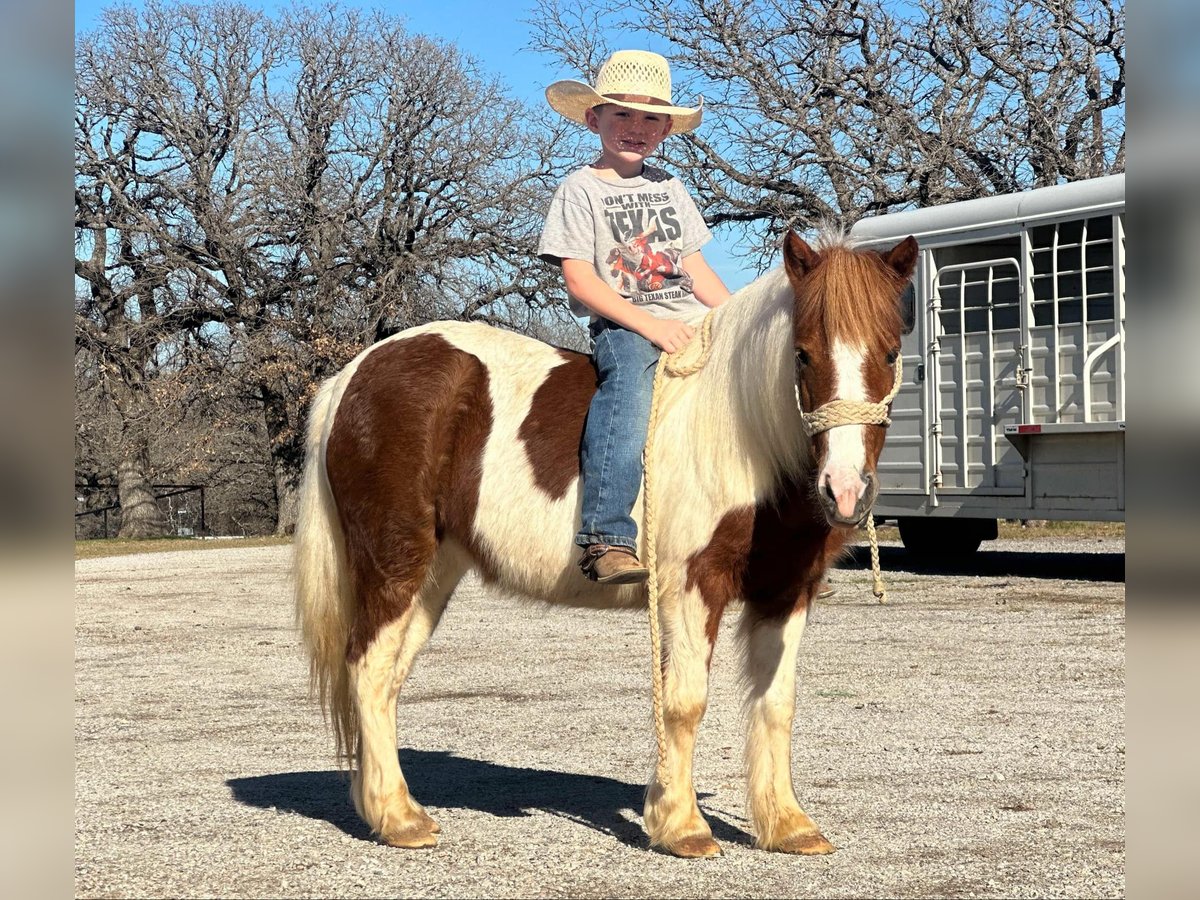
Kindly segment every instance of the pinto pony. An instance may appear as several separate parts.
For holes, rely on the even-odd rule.
[[[352,762],[352,797],[359,813],[383,842],[400,847],[432,846],[439,828],[410,792],[397,760],[397,694],[461,577],[471,568],[507,590],[549,602],[588,607],[645,607],[645,585],[599,586],[579,574],[573,538],[580,517],[579,446],[596,375],[589,357],[478,324],[442,322],[407,330],[369,348],[321,388],[311,410],[295,558],[296,603],[316,690],[332,718],[339,752]],[[663,382],[654,469],[659,503],[656,538],[664,655],[665,784],[654,778],[647,791],[643,818],[652,844],[679,856],[711,856],[721,851],[697,805],[691,772],[696,733],[706,707],[708,669],[723,610],[741,600],[740,627],[748,695],[748,803],[759,848],[794,853],[826,853],[834,849],[798,804],[790,774],[797,646],[825,570],[873,504],[884,427],[844,424],[809,439],[800,416],[834,399],[877,402],[891,390],[902,327],[899,296],[914,267],[918,247],[911,236],[887,252],[862,251],[830,238],[813,248],[790,232],[784,243],[784,265],[747,286],[713,314],[709,361],[698,373]]]

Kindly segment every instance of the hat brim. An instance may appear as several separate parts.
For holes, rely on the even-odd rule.
[[[701,123],[703,112],[703,97],[699,98],[698,107],[690,108],[670,105],[633,102],[612,99],[598,93],[589,84],[571,80],[563,80],[551,84],[545,91],[547,101],[552,108],[571,121],[586,125],[586,111],[601,104],[613,104],[631,109],[668,115],[673,119],[670,134],[679,134],[692,131]]]

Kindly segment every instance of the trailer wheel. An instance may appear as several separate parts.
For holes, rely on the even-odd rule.
[[[930,558],[940,556],[967,556],[976,552],[984,539],[995,539],[998,535],[997,519],[932,518],[922,517],[899,517],[898,522],[899,533],[906,550],[915,557]]]

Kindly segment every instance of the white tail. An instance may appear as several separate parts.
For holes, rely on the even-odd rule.
[[[296,614],[310,660],[310,689],[318,696],[323,712],[333,721],[338,757],[352,759],[357,750],[357,714],[350,697],[345,656],[353,612],[353,598],[345,556],[344,540],[325,468],[324,442],[334,408],[335,379],[329,379],[322,385],[311,406],[306,435],[304,469],[294,543],[293,562]]]

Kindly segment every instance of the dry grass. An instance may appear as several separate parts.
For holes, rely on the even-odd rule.
[[[1029,520],[1023,525],[1016,521],[1000,520],[999,525],[999,536],[1003,538],[1024,539],[1036,539],[1040,537],[1102,537],[1125,538],[1125,522],[1100,522]]]
[[[291,542],[291,537],[261,536],[242,538],[168,538],[147,540],[101,539],[75,542],[75,559],[81,559],[171,551],[183,551],[239,547],[237,548],[285,545]]]
[[[1048,520],[1029,520],[1025,526],[1016,520],[1000,520],[998,526],[1000,539],[1036,540],[1042,538],[1125,538],[1125,522],[1052,521]],[[898,531],[894,524],[876,526],[880,540],[900,540]]]

